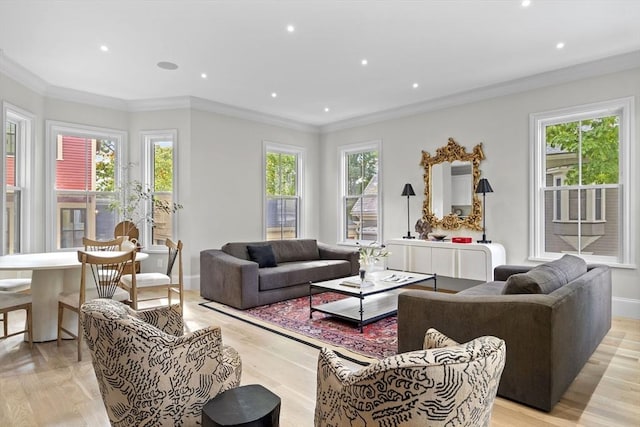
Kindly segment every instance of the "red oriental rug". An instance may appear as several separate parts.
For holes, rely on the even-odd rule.
[[[380,359],[397,353],[397,319],[395,315],[364,326],[362,334],[355,323],[344,321],[322,313],[314,312],[311,320],[309,316],[309,300],[306,296],[298,298],[244,310],[240,310],[215,302],[205,302],[200,305],[247,322],[314,347],[319,348],[326,346],[331,348],[343,357],[358,362],[370,362],[371,358]],[[329,292],[313,295],[313,304],[316,305],[344,298],[344,296]],[[363,360],[360,356],[365,356],[368,360]]]

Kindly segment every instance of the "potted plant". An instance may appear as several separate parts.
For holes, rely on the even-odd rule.
[[[377,242],[373,242],[366,246],[361,246],[358,242],[359,250],[360,272],[361,279],[365,280],[365,276],[378,269],[379,263],[382,259],[390,255],[390,253],[383,244],[378,244]]]
[[[158,215],[164,214],[168,215],[174,213],[183,208],[181,204],[169,201],[157,196],[150,188],[139,181],[133,180],[124,185],[121,190],[124,194],[124,198],[112,201],[109,205],[109,209],[117,213],[122,222],[117,225],[115,234],[125,236],[130,240],[137,244],[138,234],[138,229],[142,224],[147,223],[155,227]],[[150,204],[153,208],[148,208]]]

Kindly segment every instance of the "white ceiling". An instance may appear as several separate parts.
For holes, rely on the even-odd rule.
[[[430,101],[534,75],[640,50],[640,0],[533,0],[528,8],[521,7],[521,0],[356,1],[308,0],[285,1],[95,0],[0,0],[0,47],[5,57],[39,77],[51,87],[64,88],[117,98],[126,102],[190,96],[316,126]],[[180,67],[171,72],[157,67],[158,61],[171,61]],[[109,53],[100,52],[101,44],[109,45]],[[292,34],[286,30],[288,23],[296,27]],[[565,49],[556,49],[557,42],[565,42]],[[364,68],[360,63],[364,57],[370,62]]]

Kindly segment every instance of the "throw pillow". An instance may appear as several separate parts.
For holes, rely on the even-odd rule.
[[[582,258],[566,254],[560,259],[536,266],[526,273],[515,274],[509,277],[502,292],[504,294],[548,294],[556,290],[585,273],[587,269],[586,263]]]
[[[259,264],[259,268],[272,267],[276,267],[277,265],[276,259],[271,245],[263,245],[257,246],[247,245],[247,249],[251,260]]]
[[[542,292],[538,284],[532,276],[528,273],[524,273],[514,274],[509,276],[502,291],[502,294],[538,294]]]

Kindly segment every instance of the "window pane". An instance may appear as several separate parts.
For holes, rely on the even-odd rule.
[[[108,139],[92,139],[69,135],[58,135],[58,157],[56,161],[56,183],[58,223],[57,249],[82,247],[82,237],[104,240],[113,238],[116,221],[116,213],[109,208],[109,204],[116,196],[116,142]]]
[[[369,240],[374,241],[378,240],[378,153],[374,150],[345,154],[345,188],[346,194],[343,200],[344,217],[343,238],[349,240]]]
[[[581,121],[580,131],[581,141],[581,163],[582,167],[581,174],[581,184],[585,185],[596,184],[617,184],[619,181],[619,116],[610,116],[607,117]]]
[[[562,177],[563,185],[616,184],[619,180],[619,116],[609,116],[608,117],[557,124],[546,127],[546,173],[555,177]]]
[[[293,154],[271,152],[267,153],[266,176],[266,192],[268,196],[280,195],[287,196],[293,196],[297,195],[297,155]]]
[[[367,151],[347,155],[347,195],[359,195],[363,193],[374,176],[377,175],[377,159],[378,161],[377,151]]]
[[[298,219],[297,220],[298,204],[298,199],[294,198],[269,198],[267,201],[267,240],[289,239],[297,237]]]
[[[5,219],[6,223],[5,235],[4,254],[20,253],[20,243],[21,193],[20,188],[21,184],[18,180],[17,171],[18,167],[17,162],[21,160],[16,156],[16,145],[20,135],[18,135],[20,127],[15,123],[11,121],[7,121],[6,146],[6,154],[4,162],[5,168],[5,189],[6,193],[5,204]]]
[[[619,257],[619,190],[615,188],[575,191],[577,190],[546,191],[544,200],[545,206],[545,252],[556,253],[578,253],[587,255]],[[561,208],[561,219],[553,219],[553,200],[555,196],[567,208]],[[581,219],[577,218],[578,195],[580,193]],[[603,210],[606,220],[602,220],[602,210],[598,207],[598,199]],[[591,205],[594,209],[588,209]]]
[[[20,243],[20,234],[21,202],[20,204],[21,192],[18,190],[7,190],[6,197],[6,213],[7,225],[5,239],[5,254],[12,254],[21,252]]]
[[[153,141],[153,187],[155,191],[162,192],[171,192],[173,189],[173,141]],[[173,201],[170,198],[169,201]]]
[[[151,227],[152,240],[151,245],[164,245],[166,240],[167,239],[171,239],[173,235],[173,214],[170,212],[166,212],[157,208],[153,208],[153,227]],[[173,197],[171,192],[156,192],[154,195],[157,199],[165,202],[167,206],[171,206],[173,202]]]
[[[299,216],[298,173],[298,153],[267,152],[265,168],[266,218],[266,240],[288,239],[298,237]]]

